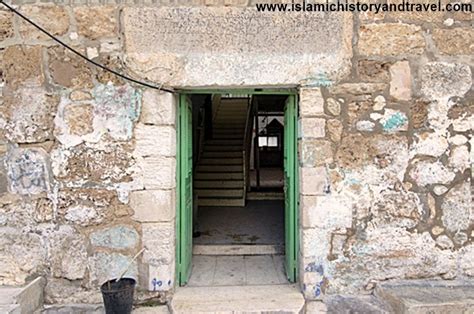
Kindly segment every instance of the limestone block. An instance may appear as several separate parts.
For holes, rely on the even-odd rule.
[[[176,184],[176,159],[171,157],[156,157],[151,157],[143,158],[138,160],[138,164],[139,170],[133,175],[138,181],[143,183],[144,187],[147,189],[171,189],[175,188]]]
[[[437,47],[441,54],[450,55],[474,55],[474,31],[471,26],[471,28],[458,28],[444,29],[434,28],[432,37]]]
[[[460,250],[460,260],[459,262],[462,273],[466,275],[471,277],[474,276],[474,244],[470,244]]]
[[[324,114],[324,101],[323,97],[319,88],[300,88],[300,100],[299,104],[301,117],[312,117]]]
[[[301,167],[300,170],[300,190],[301,194],[306,195],[324,195],[328,186],[329,179],[327,175],[325,167],[317,167],[313,168]]]
[[[57,278],[65,278],[69,280],[76,280],[84,278],[88,263],[86,243],[84,236],[79,233],[69,226],[65,225],[59,227],[59,230],[53,231],[49,238],[51,269],[52,275]]]
[[[470,90],[472,83],[471,69],[468,65],[442,62],[431,62],[422,67],[421,72],[421,92],[429,99],[437,99],[445,97],[456,96],[462,97],[466,92]]]
[[[312,167],[330,164],[333,162],[334,150],[331,142],[326,140],[321,140],[303,139],[299,141],[300,147],[300,159],[302,166],[307,167]]]
[[[64,48],[60,47],[52,47],[48,49],[49,69],[53,83],[61,86],[75,88],[89,88],[93,87],[92,70],[87,62]]]
[[[13,21],[13,14],[9,12],[4,11],[0,11],[0,42],[4,40],[8,39],[14,36]]]
[[[361,81],[366,82],[388,82],[390,77],[389,73],[390,63],[381,61],[367,59],[363,59],[358,61],[357,66],[357,72]]]
[[[341,103],[337,100],[333,98],[328,98],[326,101],[326,106],[327,110],[331,115],[335,116],[339,116],[341,112]]]
[[[47,249],[40,235],[32,232],[22,232],[21,229],[11,228],[0,228],[0,243],[2,247],[2,251],[0,251],[0,259],[2,262],[2,266],[0,269],[0,285],[24,285],[29,277],[34,274],[40,273],[46,266],[48,256]]]
[[[466,169],[470,167],[471,163],[470,158],[470,154],[467,146],[458,146],[453,148],[450,154],[449,159],[449,166],[458,171],[462,172]]]
[[[387,88],[387,84],[383,83],[342,83],[344,84],[339,84],[329,88],[329,92],[332,94],[340,94],[361,95],[368,95],[379,92],[383,92]]]
[[[415,25],[396,23],[386,23],[382,24],[368,24],[360,26],[358,47],[361,54],[369,56],[373,55],[394,56],[404,54],[413,54],[417,55],[422,54],[425,48],[425,40],[424,40],[421,27]]]
[[[127,267],[130,263],[133,256],[127,256],[122,254],[116,253],[112,253],[98,252],[89,258],[89,262],[88,262],[90,274],[90,282],[95,286],[100,285],[105,282],[112,279],[117,278]],[[137,261],[134,261],[128,270],[123,277],[128,278],[133,278],[137,281],[138,275]]]
[[[125,225],[116,225],[118,226],[109,227],[102,229],[97,230],[90,234],[90,241],[93,246],[99,247],[103,247],[113,249],[128,249],[133,248],[137,245],[139,240],[139,236],[137,232],[133,227]]]
[[[311,302],[307,302],[306,305],[306,313],[316,314],[327,313],[328,311],[327,305],[320,301],[313,301]]]
[[[158,265],[148,265],[148,274],[147,289],[150,291],[167,291],[173,289],[174,285],[175,271],[175,265],[174,261],[168,264]]]
[[[411,99],[411,73],[410,66],[408,61],[400,61],[393,64],[390,68],[391,81],[390,84],[390,95],[398,100],[402,100],[407,101]]]
[[[28,86],[36,86],[41,85],[44,81],[42,54],[42,50],[41,46],[25,46],[15,45],[6,48],[3,57],[3,67],[4,71],[3,74],[4,80],[10,87],[15,88],[19,85]]]
[[[309,196],[303,195],[301,198],[300,210],[302,211],[302,222],[303,227],[312,228],[328,229],[341,228],[350,228],[352,225],[352,207],[350,203],[341,196],[328,195],[324,196]]]
[[[323,118],[302,118],[298,121],[300,121],[301,134],[300,134],[302,138],[321,138],[325,137],[325,128],[326,120]]]
[[[151,190],[135,191],[130,194],[130,206],[134,211],[134,219],[141,222],[163,222],[172,221],[175,216],[176,207],[175,204],[176,192],[173,188],[169,190]]]
[[[146,125],[139,123],[135,128],[135,133],[136,145],[134,153],[135,154],[142,157],[153,156],[162,156],[171,157],[176,156],[176,145],[177,137],[175,128],[172,126],[158,126]]]
[[[117,13],[114,6],[106,6],[103,5],[99,6],[83,6],[74,8],[74,14],[76,21],[79,34],[89,39],[95,40],[104,37],[115,37],[118,29]]]
[[[54,114],[58,105],[59,98],[54,95],[48,94],[46,90],[40,87],[22,87],[7,95],[4,99],[3,111],[6,123],[5,128],[5,135],[10,141],[20,143],[25,143],[42,142],[52,138],[53,125],[54,121]]]
[[[334,142],[339,142],[341,139],[343,130],[343,126],[341,121],[336,119],[332,119],[327,121],[327,131],[330,139]]]
[[[172,265],[175,259],[175,229],[173,221],[168,223],[142,223],[142,243],[146,250],[143,254],[143,262],[151,266]],[[172,278],[170,273],[168,279],[172,279]]]
[[[455,232],[468,229],[474,222],[474,216],[472,213],[470,186],[469,182],[464,182],[452,188],[445,196],[441,205],[442,215],[441,219],[446,229],[452,232]]]
[[[140,122],[145,124],[162,125],[175,125],[176,121],[177,100],[177,96],[170,93],[164,92],[160,92],[150,89],[146,89],[143,94],[142,107],[142,112],[140,118]]]
[[[443,20],[444,12],[435,11],[430,11],[429,14],[426,14],[426,11],[407,11],[405,10],[403,11],[387,12],[386,16],[387,18],[396,22],[400,22],[437,23],[441,23]],[[418,0],[414,3],[426,4],[430,4],[435,3],[431,0]],[[400,4],[404,1],[400,0],[390,0],[386,2],[389,4]]]
[[[64,108],[64,121],[68,124],[69,133],[73,135],[82,136],[93,132],[93,121],[94,117],[93,112],[94,108],[92,104],[80,104],[76,105],[69,105]]]
[[[420,186],[426,186],[432,184],[448,184],[455,178],[455,174],[438,161],[436,162],[423,161],[419,161],[414,164],[413,168],[409,172],[410,177]]]
[[[444,135],[437,133],[433,133],[423,132],[425,133],[415,134],[414,142],[412,147],[410,151],[410,156],[423,155],[437,157],[441,156],[449,147],[448,141]]]
[[[163,82],[173,86],[229,86],[272,85],[293,84],[300,81],[312,81],[322,75],[324,82],[338,80],[350,72],[350,58],[352,54],[352,14],[332,14],[295,12],[277,17],[259,13],[252,7],[222,7],[184,6],[171,9],[164,7],[137,7],[130,6],[123,9],[123,21],[127,60],[127,65],[135,72],[148,77],[151,81]],[[297,36],[288,33],[287,29],[293,29]],[[206,36],[210,32],[216,36]]]
[[[326,262],[327,256],[330,252],[330,233],[328,230],[317,228],[310,228],[301,230],[301,252],[303,257],[302,261],[304,264],[304,268],[303,268],[305,272],[313,272],[315,271],[322,275],[324,274],[324,269]]]
[[[21,7],[21,12],[29,18],[55,36],[62,36],[69,30],[69,16],[64,6],[62,6],[51,4],[43,4],[39,5],[35,4],[36,5],[26,5]],[[33,39],[48,40],[51,38],[38,30],[30,24],[22,19],[18,19],[19,23],[19,32],[22,38],[27,39]]]

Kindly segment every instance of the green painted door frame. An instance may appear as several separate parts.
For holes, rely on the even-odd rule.
[[[228,89],[224,90],[212,89],[197,89],[192,90],[180,90],[177,129],[177,211],[177,244],[176,275],[178,284],[182,286],[188,282],[192,265],[192,219],[193,215],[192,164],[192,110],[189,94],[237,94],[260,95],[288,95],[285,107],[284,144],[285,203],[285,264],[288,280],[295,283],[298,278],[299,230],[299,216],[298,161],[297,148],[298,130],[298,107],[297,102],[298,94],[295,89]]]

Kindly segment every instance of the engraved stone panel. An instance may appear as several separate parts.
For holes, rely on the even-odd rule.
[[[320,13],[261,13],[252,8],[227,7],[229,8],[177,7],[179,8],[124,8],[123,19],[128,65],[135,71],[152,80],[179,86],[199,86],[222,85],[230,86],[292,84],[304,83],[312,85],[321,85],[338,79],[349,72],[349,60],[351,56],[352,16],[339,13],[326,14]]]

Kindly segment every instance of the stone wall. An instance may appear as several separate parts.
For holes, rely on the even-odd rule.
[[[396,279],[421,279],[425,278],[466,279],[474,276],[474,247],[472,241],[474,234],[474,214],[471,195],[472,131],[474,124],[474,92],[472,88],[474,41],[471,16],[462,14],[359,14],[354,20],[356,32],[351,75],[331,86],[318,88],[301,88],[300,111],[301,116],[300,165],[301,254],[300,277],[306,298],[323,298],[325,294],[346,293],[370,293],[377,282]]]
[[[472,145],[473,105],[472,77],[474,37],[468,14],[378,14],[266,14],[262,24],[247,1],[204,1],[211,6],[139,6],[123,4],[98,5],[37,3],[21,4],[18,9],[58,37],[96,61],[140,79],[163,82],[176,87],[202,87],[295,86],[300,88],[301,271],[300,278],[306,298],[321,298],[324,294],[368,292],[380,281],[401,278],[466,278],[474,275],[473,218],[470,182],[470,155]],[[133,85],[84,62],[3,8],[0,12],[0,160],[0,284],[19,285],[39,274],[47,277],[46,300],[51,303],[100,302],[97,285],[119,272],[142,247],[148,248],[128,273],[139,279],[141,299],[153,296],[170,297],[175,283],[175,238],[176,96]],[[206,17],[209,29],[178,17]],[[235,38],[228,45],[210,36],[215,31],[224,38]],[[298,21],[298,33],[288,30]],[[274,44],[274,33],[282,36]]]

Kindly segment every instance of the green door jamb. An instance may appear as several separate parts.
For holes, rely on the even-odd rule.
[[[191,272],[192,252],[192,226],[193,196],[193,173],[192,164],[193,160],[192,153],[192,107],[190,99],[187,95],[180,95],[179,100],[178,116],[177,155],[177,235],[177,278],[179,285],[183,285],[187,283]]]
[[[298,183],[298,166],[297,143],[297,107],[295,95],[289,95],[285,105],[284,122],[284,158],[285,198],[285,266],[289,282],[296,282],[298,273],[299,232],[298,225],[298,202],[299,198]]]

